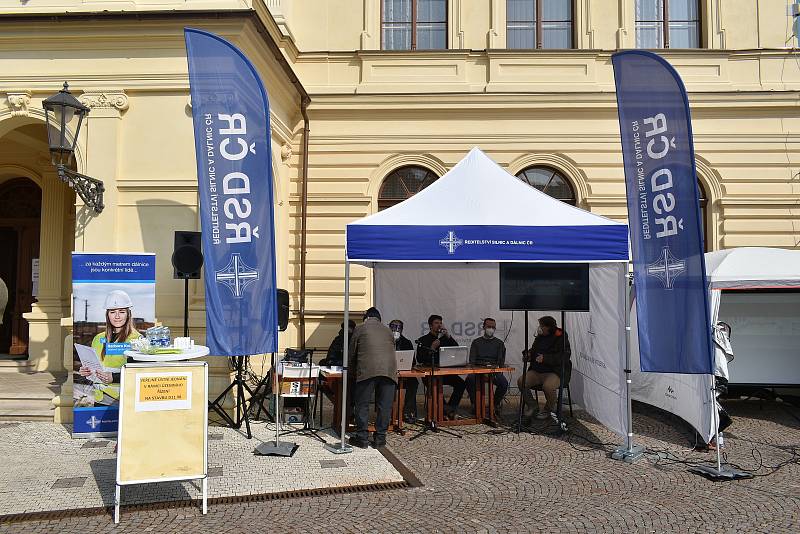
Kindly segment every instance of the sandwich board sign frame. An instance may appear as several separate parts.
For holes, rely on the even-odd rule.
[[[208,416],[207,406],[208,390],[208,364],[204,362],[178,362],[174,363],[130,363],[123,365],[121,374],[119,422],[114,513],[114,523],[119,523],[122,486],[126,485],[202,479],[202,513],[207,514],[207,497],[208,449],[207,438]]]

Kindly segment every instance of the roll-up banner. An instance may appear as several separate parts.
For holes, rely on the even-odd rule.
[[[654,53],[636,50],[612,55],[616,86],[627,195],[630,236],[633,256],[641,371],[694,374],[712,374],[712,346],[709,322],[702,227],[689,106],[685,88],[677,72],[662,58]]]
[[[242,52],[220,37],[200,30],[185,28],[194,129],[204,257],[207,343],[212,355],[239,356],[276,352],[277,348],[277,310],[274,239],[271,149],[268,98],[258,73]]]
[[[130,349],[130,342],[155,323],[155,255],[143,253],[76,253],[72,254],[73,298],[73,371],[74,375],[73,396],[73,436],[107,436],[117,434],[121,368],[128,360],[124,352]]]

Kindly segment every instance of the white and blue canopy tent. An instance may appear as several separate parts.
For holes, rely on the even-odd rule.
[[[443,314],[446,325],[453,325],[456,314],[461,328],[449,327],[461,345],[482,334],[474,328],[484,316],[498,319],[498,337],[506,337],[507,363],[521,370],[522,326],[513,324],[512,312],[499,310],[499,264],[503,262],[532,263],[590,263],[590,312],[568,312],[565,328],[571,339],[573,371],[570,386],[572,399],[607,427],[624,437],[628,431],[628,406],[625,388],[625,278],[628,260],[628,226],[566,204],[527,185],[496,164],[478,148],[474,148],[457,165],[430,186],[399,204],[347,225],[346,240],[344,321],[349,320],[350,264],[373,267],[375,303],[386,321],[399,317],[406,325],[406,336],[416,337],[416,328],[425,329],[429,313]],[[342,440],[344,439],[346,402],[343,398]],[[345,337],[344,363],[347,367],[348,343]],[[501,323],[509,324],[503,333]]]

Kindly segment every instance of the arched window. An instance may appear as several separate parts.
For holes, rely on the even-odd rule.
[[[576,205],[576,196],[572,186],[567,178],[554,169],[547,167],[533,166],[535,167],[529,167],[519,172],[516,176],[521,180],[550,196],[571,205]]]
[[[378,209],[382,210],[397,204],[411,197],[431,184],[438,179],[438,176],[428,169],[420,166],[404,166],[393,171],[385,178],[379,192],[378,201]]]
[[[710,221],[708,215],[708,207],[709,201],[703,183],[698,179],[698,184],[699,200],[702,230],[704,241],[704,250],[707,252],[712,250],[709,238],[708,226]]]

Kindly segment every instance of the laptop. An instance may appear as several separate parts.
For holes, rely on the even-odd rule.
[[[416,350],[401,350],[396,352],[397,371],[407,371],[412,369],[415,354]]]
[[[457,346],[455,347],[441,347],[439,350],[439,367],[452,367],[467,366],[469,350],[467,346]]]

